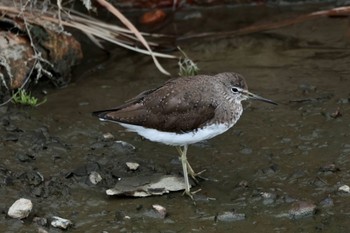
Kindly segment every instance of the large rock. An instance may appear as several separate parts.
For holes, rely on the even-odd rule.
[[[28,216],[32,209],[33,205],[30,199],[21,198],[14,202],[8,211],[8,215],[13,218],[20,219],[26,218]]]

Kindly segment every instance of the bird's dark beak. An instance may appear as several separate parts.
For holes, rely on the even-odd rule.
[[[244,93],[249,99],[253,99],[261,101],[272,104],[277,105],[278,105],[277,103],[273,101],[259,96],[248,91],[244,91],[246,92]]]

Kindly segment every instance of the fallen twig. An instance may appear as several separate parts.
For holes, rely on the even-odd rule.
[[[161,66],[147,42],[141,34],[131,22],[118,10],[109,3],[104,0],[97,0],[98,3],[104,7],[110,12],[114,15],[119,19],[120,19],[123,24],[132,31],[135,35],[145,47],[149,52],[155,64],[159,70],[163,73],[167,75],[170,75],[170,73],[168,72]]]
[[[183,40],[187,40],[197,38],[213,37],[220,38],[235,36],[242,35],[269,30],[277,29],[299,23],[309,20],[325,16],[339,16],[350,15],[350,7],[340,7],[334,8],[329,10],[319,11],[311,13],[298,16],[294,18],[285,19],[278,22],[273,22],[253,24],[253,25],[236,30],[232,31],[220,32],[209,32],[190,35],[181,36],[177,38],[178,41]]]

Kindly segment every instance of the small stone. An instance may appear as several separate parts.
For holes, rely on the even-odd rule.
[[[334,203],[332,198],[330,197],[328,197],[326,198],[319,203],[320,205],[320,206],[325,208],[334,206]]]
[[[108,133],[103,134],[103,139],[106,140],[114,140],[114,138],[113,134],[112,134],[108,132]]]
[[[335,119],[342,116],[342,113],[339,107],[338,107],[335,111],[330,114],[331,117]]]
[[[37,224],[38,225],[42,226],[46,226],[48,222],[46,218],[38,217],[34,217],[33,220],[33,222]]]
[[[322,172],[332,172],[332,173],[340,171],[340,170],[335,164],[331,163],[332,164],[327,164],[321,167],[320,167],[319,171]]]
[[[344,193],[350,193],[350,187],[348,185],[344,185],[340,187],[339,186],[338,191],[346,192]]]
[[[277,164],[273,164],[267,167],[262,169],[262,173],[266,175],[271,175],[277,172],[278,170],[279,169]]]
[[[159,214],[160,218],[164,219],[166,217],[167,213],[166,208],[160,205],[156,204],[155,204],[151,206],[153,207],[152,208]]]
[[[62,218],[57,216],[54,216],[52,217],[51,226],[62,229],[66,229],[73,224],[70,220]]]
[[[217,215],[216,220],[217,221],[225,222],[229,222],[245,220],[246,217],[245,214],[241,213],[237,213],[230,211],[226,211],[221,214]]]
[[[5,114],[8,110],[8,106],[4,105],[5,106],[1,106],[0,109],[0,113],[1,115]]]
[[[316,210],[316,205],[312,203],[303,201],[299,201],[294,203],[293,203],[292,207],[289,211],[289,217],[292,219],[299,219],[312,216],[315,214]]]
[[[314,92],[316,89],[316,87],[312,85],[308,84],[300,84],[299,87],[304,93]]]
[[[243,154],[248,155],[252,153],[254,151],[250,148],[245,148],[241,150],[240,153]]]
[[[15,142],[18,141],[18,137],[19,138],[17,134],[15,133],[7,133],[4,138],[4,141],[11,141]]]
[[[8,215],[13,218],[20,219],[27,218],[32,209],[33,205],[30,199],[21,198],[14,202],[12,206],[10,207],[8,211]]]
[[[339,99],[337,103],[340,104],[348,104],[350,102],[350,98],[342,98],[340,99]]]
[[[81,102],[80,101],[79,106],[85,106],[89,105],[89,102]]]
[[[154,204],[153,206],[152,204],[152,209],[148,210],[143,213],[144,216],[152,218],[161,219],[165,219],[166,215],[167,215],[166,208],[160,205],[156,204]]]
[[[95,185],[99,183],[101,180],[102,182],[102,178],[101,176],[98,172],[94,171],[92,171],[89,176],[89,179],[91,183]]]
[[[263,199],[263,204],[265,205],[269,205],[275,203],[277,196],[275,193],[262,192],[261,195]]]
[[[140,165],[138,163],[134,162],[126,162],[126,165],[128,168],[129,169],[132,171],[134,171],[138,169]]]
[[[248,181],[244,180],[243,180],[239,182],[238,186],[241,187],[245,188],[249,187],[249,185]]]
[[[48,231],[41,227],[39,227],[37,232],[40,233],[48,233]]]
[[[29,162],[33,160],[33,159],[30,155],[21,153],[17,153],[19,154],[16,154],[17,159],[21,162]]]
[[[106,147],[107,147],[107,143],[105,142],[97,142],[93,143],[90,147],[91,150],[95,150],[100,149]]]
[[[116,144],[119,144],[126,149],[131,150],[132,150],[132,151],[136,149],[135,146],[132,145],[132,144],[119,140],[115,141]]]

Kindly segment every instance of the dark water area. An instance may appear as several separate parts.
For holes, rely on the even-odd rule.
[[[37,232],[39,228],[52,232],[62,231],[51,227],[33,223],[34,217],[47,218],[58,216],[71,220],[74,224],[67,232],[282,232],[349,232],[350,193],[338,189],[345,185],[350,185],[350,117],[350,36],[349,17],[331,18],[324,17],[288,27],[244,36],[221,39],[200,39],[181,42],[181,47],[198,65],[202,74],[213,74],[229,71],[241,73],[246,79],[250,91],[275,101],[280,105],[275,106],[253,101],[245,102],[243,115],[236,125],[226,133],[206,142],[189,146],[188,158],[195,171],[207,170],[203,175],[208,178],[192,189],[203,189],[197,194],[196,205],[180,191],[164,195],[144,198],[108,197],[104,191],[112,187],[123,177],[143,177],[155,173],[181,175],[181,166],[175,148],[146,141],[115,124],[102,122],[91,116],[91,112],[119,105],[144,90],[157,87],[168,79],[155,68],[150,58],[117,48],[107,57],[103,54],[93,57],[88,65],[78,67],[71,84],[65,88],[56,90],[49,87],[42,87],[48,91],[46,103],[36,108],[9,106],[1,109],[0,141],[0,194],[1,202],[0,228],[2,232]],[[7,211],[14,201],[22,197],[32,199],[33,210],[27,219],[20,221],[7,217]],[[222,22],[220,30],[232,30],[231,25],[237,26],[234,15],[240,8],[216,8],[216,16],[224,16],[209,20]],[[167,215],[164,219],[150,213],[155,203],[167,208]],[[162,64],[173,74],[178,74],[177,60],[161,60]],[[102,138],[108,132],[116,139],[133,145],[136,149],[118,145]],[[88,179],[92,171],[98,172],[103,180],[94,186]],[[125,162],[136,162],[140,164],[139,170],[131,171],[126,168]],[[282,17],[287,13],[263,14],[265,20]],[[176,25],[185,25],[183,31],[190,27],[192,20],[183,20]],[[261,11],[256,10],[256,15],[261,15]],[[229,10],[233,18],[227,17]],[[199,27],[194,24],[192,31]],[[195,11],[205,15],[205,11]]]

